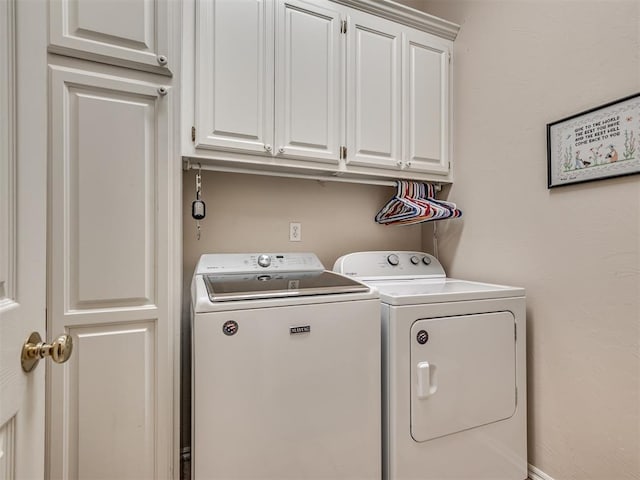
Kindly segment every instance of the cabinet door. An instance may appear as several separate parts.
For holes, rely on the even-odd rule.
[[[195,112],[196,131],[195,146],[199,148],[228,149],[271,154],[273,141],[273,52],[274,48],[273,27],[273,6],[271,0],[214,0],[196,2],[196,63],[195,67],[196,85]]]
[[[449,81],[451,42],[441,39],[429,34],[415,30],[407,29],[403,35],[403,77],[404,81],[403,96],[404,106],[403,110],[404,166],[407,170],[426,173],[447,174],[449,170],[449,161],[450,143],[449,130],[450,118]]]
[[[401,157],[401,98],[402,93],[401,74],[401,28],[398,24],[367,14],[349,8],[349,20],[347,34],[347,164],[386,168],[398,168]]]
[[[122,1],[100,0],[50,0],[49,5],[49,50],[55,53],[89,59],[95,61],[152,71],[158,73],[171,74],[169,66],[175,63],[173,58],[168,58],[169,12],[169,0]]]
[[[169,152],[171,87],[163,90],[155,83],[57,66],[50,66],[51,157],[50,162],[50,253],[48,313],[51,331],[71,334],[75,352],[67,363],[48,372],[50,399],[49,424],[51,477],[63,479],[98,478],[169,478],[172,456],[172,368],[170,298],[171,277],[169,239],[172,231],[169,181],[171,168]]]
[[[286,0],[278,3],[277,17],[276,78],[276,153],[335,163],[339,162],[340,143],[342,139],[344,111],[342,102],[344,85],[343,55],[344,49],[340,13],[325,7],[330,3],[316,2],[312,5],[298,0]]]

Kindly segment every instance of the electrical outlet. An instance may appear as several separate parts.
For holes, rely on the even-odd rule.
[[[290,222],[290,226],[289,235],[289,240],[293,242],[297,242],[301,241],[301,223]]]

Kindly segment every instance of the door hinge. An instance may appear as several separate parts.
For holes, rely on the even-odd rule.
[[[341,22],[340,33],[342,34],[346,34],[347,32],[347,22],[346,20],[342,20]]]
[[[192,142],[195,142],[196,138],[196,130],[195,126],[192,126],[191,132],[191,136]]]
[[[347,147],[345,146],[341,146],[340,149],[339,158],[342,159],[346,159],[347,157]]]

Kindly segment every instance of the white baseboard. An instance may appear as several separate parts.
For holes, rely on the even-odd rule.
[[[530,464],[529,463],[528,470],[528,476],[530,480],[554,480],[554,479],[534,466]]]

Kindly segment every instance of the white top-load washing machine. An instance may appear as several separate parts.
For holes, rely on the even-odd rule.
[[[192,479],[240,479],[301,480],[305,479],[378,480],[381,476],[380,302],[376,291],[350,278],[325,270],[316,256],[310,253],[286,253],[282,254],[214,254],[201,256],[192,283]]]
[[[444,270],[436,258],[424,252],[355,252],[337,259],[334,270],[362,281],[378,289],[382,303],[383,359],[383,478],[389,480],[442,480],[446,479],[523,480],[527,478],[526,417],[525,292],[520,288],[465,281],[447,278]]]

